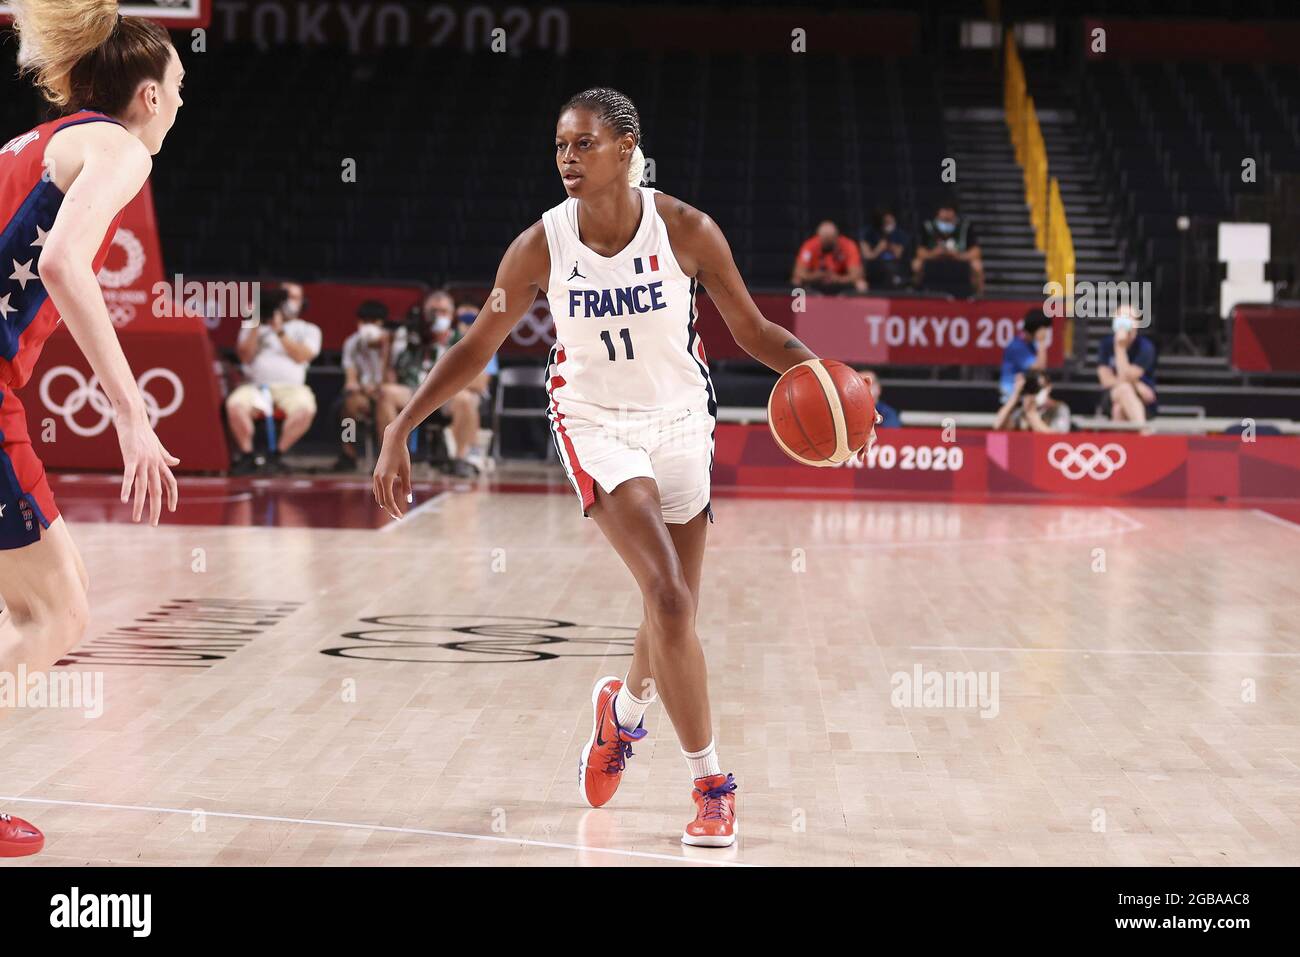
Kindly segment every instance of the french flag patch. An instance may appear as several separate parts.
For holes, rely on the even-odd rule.
[[[647,258],[636,257],[634,260],[635,273],[640,274],[647,272],[655,272],[659,270],[659,259],[657,255],[652,255]]]

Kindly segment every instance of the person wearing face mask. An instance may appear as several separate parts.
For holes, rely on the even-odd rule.
[[[342,364],[345,376],[341,410],[343,425],[374,421],[378,427],[378,411],[388,358],[390,337],[384,325],[389,315],[387,307],[382,303],[374,300],[363,302],[357,312],[357,330],[345,340],[342,350]],[[354,427],[341,429],[342,441],[340,455],[335,466],[335,471],[354,471],[358,462],[358,430]]]
[[[1102,391],[1102,411],[1116,421],[1125,421],[1142,424],[1157,411],[1156,379],[1157,350],[1152,340],[1137,331],[1141,317],[1129,305],[1119,305],[1112,320],[1112,334],[1103,338],[1099,344],[1097,375]]]
[[[841,234],[835,223],[827,220],[820,223],[814,236],[805,241],[800,248],[795,261],[791,281],[794,287],[830,295],[836,295],[852,292],[866,292],[868,288],[864,275],[861,257],[857,244]]]
[[[286,320],[299,320],[308,306],[303,287],[297,283],[289,282],[282,285],[281,289],[284,295],[281,310]]]
[[[984,277],[981,250],[975,228],[972,223],[958,215],[955,203],[945,202],[938,207],[934,217],[923,224],[923,235],[912,264],[914,282],[917,287],[964,294],[969,290],[975,295],[983,295]]]
[[[301,313],[304,301],[301,286],[287,282],[278,290],[264,292],[258,313],[244,322],[235,348],[249,380],[232,391],[226,401],[227,416],[235,443],[240,453],[232,467],[232,474],[247,474],[256,470],[258,463],[253,453],[254,412],[270,417],[277,410],[284,414],[284,420],[277,431],[277,448],[271,450],[269,466],[272,471],[282,471],[281,457],[307,432],[317,412],[316,398],[306,379],[308,366],[321,350],[322,333],[319,327],[297,316],[289,317],[286,307]]]
[[[470,311],[463,307],[458,311],[450,294],[444,290],[435,290],[426,298],[419,321],[408,324],[396,332],[381,394],[382,400],[376,416],[384,429],[410,401],[412,396],[439,358],[463,336],[468,323],[458,321],[458,315]],[[450,420],[450,427],[455,446],[455,457],[449,467],[455,477],[472,478],[482,470],[484,459],[477,446],[480,423],[480,402],[490,383],[491,369],[486,369],[437,411]]]
[[[871,224],[863,228],[860,235],[860,253],[866,265],[868,283],[885,288],[898,288],[906,282],[905,267],[905,253],[911,241],[909,235],[899,227],[893,208],[886,207],[875,212]]]

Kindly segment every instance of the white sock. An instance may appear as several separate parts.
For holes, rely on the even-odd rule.
[[[623,685],[616,696],[614,704],[616,720],[620,726],[628,730],[635,730],[641,721],[647,709],[657,699],[654,695],[644,700],[636,697],[629,689],[628,683],[625,677]]]
[[[693,779],[720,774],[721,772],[715,747],[715,743],[712,739],[706,748],[698,752],[692,753],[683,750],[683,754],[686,759]]]

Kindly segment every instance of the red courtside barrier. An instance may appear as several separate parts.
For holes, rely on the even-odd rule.
[[[1083,19],[1084,54],[1091,59],[1152,61],[1157,62],[1175,60],[1259,63],[1264,62],[1293,63],[1300,40],[1300,26],[1292,21],[1259,19],[1246,22],[1235,22],[1223,19],[1151,19],[1107,16]],[[1097,42],[1104,36],[1104,45]]]
[[[322,329],[322,350],[340,352],[344,341],[357,329],[357,309],[366,300],[380,301],[388,308],[391,320],[402,321],[411,307],[421,303],[429,288],[420,283],[379,282],[371,283],[322,281],[301,283],[308,304],[302,318],[318,326]],[[232,314],[204,319],[215,346],[225,349],[234,349],[237,343],[242,317]],[[261,284],[268,290],[279,288],[280,281],[267,281]],[[228,281],[223,279],[211,279],[214,283]]]
[[[1291,307],[1238,305],[1232,311],[1232,334],[1231,361],[1234,368],[1243,371],[1279,372],[1300,371],[1300,308]]]
[[[787,328],[817,354],[854,364],[999,366],[1005,346],[1015,336],[1026,311],[1041,305],[1041,301],[1013,300],[960,301],[917,298],[890,298],[873,296],[807,297],[804,311],[794,312],[795,299],[787,294],[755,294],[754,300],[765,317]],[[502,355],[545,355],[554,341],[554,328],[546,298],[540,296],[501,347]],[[697,296],[697,327],[710,359],[747,358],[735,341],[716,307],[705,293]],[[1059,367],[1063,360],[1064,319],[1057,317],[1048,357],[1048,367]],[[480,305],[489,291],[481,287],[461,286],[452,290],[458,302],[465,299]]]
[[[179,472],[224,470],[230,463],[220,410],[221,398],[214,366],[214,348],[201,319],[160,317],[155,314],[164,272],[150,185],[146,185],[127,207],[105,263],[98,276],[108,309],[127,359],[145,397],[146,408],[165,447],[180,459]],[[121,456],[107,401],[85,359],[65,325],[60,323],[47,341],[29,383],[18,393],[26,411],[33,448],[48,469],[120,470]]]
[[[1005,346],[1016,336],[1026,311],[1041,306],[1041,302],[1006,300],[967,301],[876,297],[809,297],[802,312],[791,312],[792,296],[762,296],[761,308],[767,318],[788,326],[813,353],[847,362],[892,365],[1000,365]],[[710,300],[700,306],[702,336],[716,329],[716,337],[732,338]],[[1059,367],[1063,360],[1064,318],[1055,318],[1052,341],[1048,349],[1048,367]]]
[[[228,449],[220,412],[221,397],[214,369],[214,351],[201,320],[194,318],[157,319],[150,317],[136,320],[118,333],[125,355],[145,397],[146,407],[164,446],[181,460],[178,472],[225,470],[229,466]],[[61,324],[47,342],[30,382],[18,393],[25,408],[34,450],[48,469],[120,470],[121,454],[105,397],[96,384],[92,389],[92,371],[66,326]]]
[[[1300,438],[1267,436],[1247,442],[1236,436],[1142,436],[1123,433],[1036,434],[959,430],[953,442],[944,442],[942,429],[883,429],[865,464],[813,469],[791,461],[778,449],[766,425],[721,424],[716,426],[713,481],[716,485],[768,492],[794,491],[857,494],[872,498],[882,494],[933,495],[947,499],[1017,496],[1091,500],[1131,500],[1134,504],[1207,503],[1229,499],[1294,499],[1300,496]]]

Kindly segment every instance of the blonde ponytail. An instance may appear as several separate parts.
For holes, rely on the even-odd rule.
[[[117,0],[12,0],[14,27],[20,38],[18,61],[21,73],[31,75],[48,100],[60,108],[68,106],[72,96],[72,70],[82,58],[107,42],[117,27],[119,18]]]
[[[161,82],[174,53],[168,31],[157,23],[142,17],[119,17],[117,0],[13,0],[14,23],[20,37],[19,65],[22,74],[32,76],[47,100],[65,112],[95,110],[117,118],[124,115],[141,83],[150,80]]]
[[[645,173],[646,161],[640,146],[639,145],[634,148],[629,164],[628,179],[630,185],[635,187],[641,185]]]

